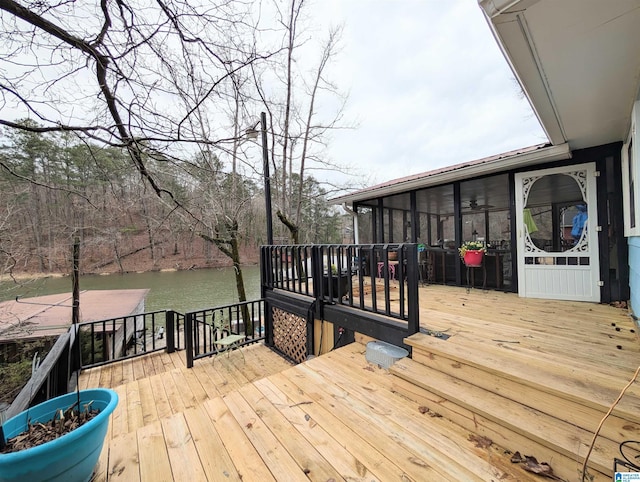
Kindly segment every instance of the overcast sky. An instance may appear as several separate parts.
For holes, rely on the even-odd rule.
[[[349,95],[347,117],[358,122],[358,129],[334,133],[329,152],[331,158],[343,164],[356,166],[369,185],[408,175],[545,142],[546,137],[493,37],[476,0],[314,0],[312,16],[319,22],[344,23],[343,48],[331,76]]]

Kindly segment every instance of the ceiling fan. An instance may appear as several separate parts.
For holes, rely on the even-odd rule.
[[[463,209],[468,209],[472,211],[486,209],[492,208],[495,206],[488,204],[478,204],[476,199],[471,199],[468,206]]]

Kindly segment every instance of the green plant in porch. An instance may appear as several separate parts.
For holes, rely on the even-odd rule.
[[[484,243],[479,241],[465,241],[458,249],[460,258],[464,260],[465,254],[469,251],[481,251],[486,254],[486,247]]]

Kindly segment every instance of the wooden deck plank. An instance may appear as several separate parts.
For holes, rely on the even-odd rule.
[[[193,369],[186,369],[181,371],[184,380],[187,384],[193,396],[194,406],[199,405],[209,398],[207,392],[198,378]]]
[[[122,377],[121,384],[125,384],[134,381],[133,361],[130,359],[122,361]]]
[[[114,363],[116,364],[112,364],[112,372],[111,387],[115,387],[121,385],[123,382],[123,368],[121,363]]]
[[[186,407],[180,393],[180,388],[176,384],[173,376],[173,372],[177,372],[179,376],[179,370],[174,369],[165,373],[161,378],[169,404],[172,413],[176,413],[184,411]]]
[[[149,379],[149,380],[153,394],[153,400],[158,419],[161,419],[168,416],[172,413],[171,406],[166,393],[162,379],[167,375],[163,374],[156,374]],[[143,409],[143,414],[145,410],[151,410],[149,409]]]
[[[492,366],[504,376],[517,381],[529,381],[532,387],[539,387],[578,402],[587,403],[596,410],[607,410],[617,397],[623,385],[618,381],[588,370],[576,370],[536,357],[521,355],[516,357],[508,347],[498,348],[484,345],[482,350],[474,350],[474,343],[461,339],[444,341],[420,334],[411,337],[415,342],[433,346],[443,353],[465,351],[469,364],[477,367]],[[616,408],[616,413],[622,412],[636,422],[640,422],[640,398],[630,395],[620,401]],[[426,355],[421,351],[417,351],[413,358],[417,361],[428,365],[432,355]],[[505,353],[509,354],[509,364],[505,364]]]
[[[289,421],[311,444],[317,450],[322,454],[345,479],[352,481],[364,481],[378,480],[359,460],[348,451],[319,424],[305,412],[301,406],[290,399],[268,378],[255,381],[255,385],[260,391]]]
[[[168,356],[168,360],[172,363],[174,367],[179,369],[186,368],[186,355],[184,350],[180,351],[176,351],[166,355]]]
[[[468,429],[484,435],[491,434],[491,438],[503,447],[514,450],[535,444],[537,458],[554,464],[556,471],[565,474],[575,474],[579,472],[583,460],[592,439],[592,433],[557,418],[551,417],[529,407],[518,404],[459,379],[441,373],[421,369],[411,383],[418,383],[424,389],[433,393],[431,408],[437,406],[441,414]],[[596,441],[595,448],[590,457],[590,465],[604,475],[611,470],[611,462],[617,453],[618,445],[600,436]],[[449,390],[451,383],[455,384],[456,390],[455,397]]]
[[[145,377],[143,378],[148,378],[156,374],[156,371],[155,366],[153,362],[153,358],[157,355],[153,354],[151,354],[147,356],[142,356],[141,359],[144,369]]]
[[[309,393],[295,383],[298,377],[298,372],[294,368],[268,377],[279,389],[308,415],[309,419],[319,424],[347,451],[352,455],[359,467],[359,471],[362,475],[369,474],[375,479],[384,481],[389,480],[403,480],[402,477],[407,477],[403,469],[395,464],[378,450],[387,440],[384,435],[377,439],[372,439],[358,430],[353,430],[348,421],[350,414],[337,411],[333,409],[332,404],[325,407],[323,403],[318,403],[315,397],[322,388],[317,386],[311,387]],[[430,480],[428,479],[412,479],[416,480]]]
[[[239,392],[256,414],[265,424],[273,435],[291,456],[302,470],[306,477],[313,481],[324,482],[328,480],[345,480],[303,435],[299,433],[296,429],[276,407],[252,384],[248,384],[239,389]]]
[[[99,383],[99,368],[93,368],[91,369],[83,370],[80,375],[79,384],[82,388],[92,388],[100,386]]]
[[[113,364],[109,364],[100,366],[100,371],[99,386],[104,387],[112,387],[111,380],[111,376],[113,368]]]
[[[163,418],[161,422],[174,480],[183,480],[191,482],[206,482],[207,479],[186,421],[182,413],[178,413],[169,417]]]
[[[469,470],[434,447],[425,445],[424,441],[408,433],[406,429],[389,419],[387,409],[377,403],[370,405],[361,401],[355,388],[358,384],[358,380],[352,377],[346,377],[349,381],[339,386],[332,383],[327,383],[321,374],[305,364],[297,367],[296,383],[299,387],[316,385],[323,386],[323,394],[315,396],[315,400],[325,402],[330,396],[338,411],[350,414],[347,424],[369,439],[379,441],[378,449],[395,464],[405,469],[410,477],[416,480],[434,480],[447,479],[472,481],[491,480],[481,476],[476,470]],[[376,390],[376,385],[369,378],[362,388]],[[398,399],[398,405],[408,402]],[[317,362],[326,357],[318,357]],[[416,419],[420,413],[416,410]],[[329,366],[336,366],[329,361]],[[334,374],[339,377],[343,374]]]
[[[136,430],[144,425],[144,418],[141,401],[139,390],[138,382],[134,381],[125,385],[126,389],[126,397],[127,423],[129,432],[135,432]]]
[[[473,381],[473,384],[545,413],[551,410],[556,413],[562,413],[565,421],[572,424],[583,428],[591,432],[595,431],[604,415],[604,411],[576,403],[536,387],[531,387],[523,385],[517,381],[501,377],[497,377],[486,371],[460,362],[454,362],[448,358],[432,353],[429,359],[429,369],[424,368],[420,364],[420,371],[424,370],[437,369],[442,372],[445,366],[455,365],[460,378]],[[640,434],[640,425],[614,414],[608,417],[599,434],[617,441],[622,433],[629,431]],[[409,371],[414,371],[402,361],[392,368],[396,374],[398,370]]]
[[[328,376],[338,387],[349,390],[351,394],[366,404],[358,409],[362,416],[383,427],[390,433],[398,428],[384,424],[387,419],[393,420],[395,427],[403,428],[398,436],[403,442],[413,439],[413,444],[422,456],[427,457],[439,452],[445,455],[445,459],[432,461],[436,466],[451,467],[446,459],[450,459],[463,467],[473,467],[473,472],[486,480],[517,481],[532,481],[539,480],[538,476],[526,472],[513,465],[501,447],[479,448],[472,440],[470,432],[442,417],[437,417],[412,400],[400,397],[394,390],[396,377],[384,370],[368,363],[355,344],[350,347],[332,352],[326,356],[316,358],[305,367],[322,376],[326,381]],[[336,366],[345,367],[340,371],[335,371]],[[376,411],[383,410],[383,415],[379,417]],[[454,474],[448,473],[448,478]]]
[[[196,406],[198,402],[195,395],[187,381],[188,373],[186,368],[183,370],[179,369],[175,369],[168,373],[173,379],[177,392],[182,400],[184,408],[174,411],[184,411],[184,409]]]
[[[208,376],[216,390],[220,395],[224,394],[233,389],[237,388],[237,383],[232,384],[229,388],[229,381],[222,376],[213,364],[212,360],[207,358],[208,359],[203,359],[196,362],[201,370]]]
[[[592,370],[608,376],[625,378],[635,370],[636,366],[628,352],[640,354],[640,348],[635,335],[623,336],[609,325],[599,333],[588,333],[590,350],[571,350],[571,356],[566,356],[567,337],[578,338],[572,331],[585,331],[574,321],[570,333],[558,335],[557,330],[552,331],[522,326],[511,326],[495,321],[479,320],[475,318],[447,314],[433,310],[425,312],[428,320],[439,319],[446,322],[450,329],[447,334],[466,339],[475,344],[480,341],[497,346],[506,344],[515,352],[522,352],[538,358],[543,357],[548,360],[582,369],[588,363]]]
[[[123,433],[111,439],[109,443],[109,458],[108,481],[124,481],[131,482],[151,479],[141,479],[139,467],[138,446],[136,433]]]
[[[163,358],[168,355],[163,351],[164,352],[159,352],[152,356],[151,359],[153,363],[155,371],[156,374],[160,374],[165,372],[166,368],[164,363]]]
[[[94,473],[92,478],[92,482],[106,482],[109,466],[110,441],[112,434],[111,426],[112,424],[111,420],[112,416],[109,416],[109,423],[106,436],[103,445],[97,464],[94,470]]]
[[[133,376],[136,381],[145,377],[146,376],[145,369],[145,364],[144,360],[146,357],[146,355],[142,355],[134,358],[132,360]]]
[[[199,363],[194,365],[193,369],[192,369],[196,377],[205,391],[208,398],[215,398],[220,396],[220,392],[217,390],[215,381],[211,379],[209,375],[209,371],[204,367],[202,363]]]
[[[294,459],[280,443],[252,408],[236,390],[223,397],[225,404],[242,429],[245,435],[261,456],[272,474],[287,474],[290,481],[299,481],[304,482],[308,480],[303,467],[299,466]]]
[[[233,462],[240,477],[243,481],[254,482],[275,482],[276,480],[258,452],[248,439],[240,426],[229,410],[227,406],[221,398],[220,398],[205,401],[204,406],[213,424]]]
[[[139,451],[140,464],[139,465],[141,480],[146,481],[170,482],[176,480],[182,480],[174,478],[168,454],[160,421],[156,421],[140,429],[136,432]]]
[[[228,381],[228,384],[234,384],[237,388],[249,382],[246,376],[236,367],[235,363],[246,363],[236,351],[228,355],[226,354],[221,354],[212,358],[212,366],[217,369],[220,374]],[[236,357],[240,358],[240,361],[236,362]]]
[[[218,361],[215,363],[213,362],[207,366],[211,379],[222,380],[216,386],[219,392],[223,395],[237,389],[241,386],[241,379],[235,377],[236,370],[230,370],[228,365],[223,364]]]
[[[207,478],[210,482],[226,482],[229,480],[240,480],[240,477],[222,441],[205,410],[201,405],[197,407],[188,409],[184,413],[185,419],[188,425],[205,474]]]
[[[140,379],[137,383],[138,385],[139,398],[143,420],[143,424],[147,425],[159,419],[157,405],[154,395],[154,390],[151,382],[151,378]]]
[[[112,436],[115,437],[119,435],[126,434],[128,431],[127,402],[127,394],[126,385],[121,385],[114,388],[119,397],[119,401],[112,415]]]

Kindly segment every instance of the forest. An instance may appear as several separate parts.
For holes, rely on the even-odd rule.
[[[145,7],[126,1],[29,3],[0,0],[0,106],[0,275],[12,277],[20,273],[69,273],[72,241],[80,239],[82,273],[184,268],[257,263],[257,246],[266,243],[265,180],[270,181],[274,232],[276,243],[338,242],[342,241],[340,210],[326,200],[355,182],[347,162],[328,158],[325,151],[333,130],[356,127],[342,116],[347,97],[331,77],[331,62],[340,51],[341,26],[316,26],[306,15],[306,0],[275,0],[267,2],[212,2],[160,1]],[[259,129],[263,138],[251,139],[248,133]],[[260,112],[265,113],[266,122],[260,126]]]
[[[264,189],[259,182],[227,171],[220,161],[215,162],[207,173],[187,172],[168,162],[152,159],[144,160],[158,175],[159,181],[173,193],[183,210],[178,210],[161,198],[140,179],[140,175],[129,168],[127,154],[123,149],[80,142],[72,135],[65,133],[36,134],[28,131],[7,132],[0,156],[3,164],[11,170],[0,171],[0,248],[3,274],[69,273],[71,246],[75,237],[79,238],[82,247],[81,270],[85,273],[117,272],[168,269],[188,269],[228,265],[232,262],[209,239],[210,233],[205,234],[206,226],[199,220],[219,217],[219,200],[234,196],[243,207],[236,218],[241,260],[244,264],[257,263],[259,245],[266,243]],[[312,176],[304,180],[299,242],[340,242],[340,217],[327,202],[327,192]],[[288,244],[289,239],[280,227],[278,240]],[[294,193],[300,177],[294,174]],[[23,123],[35,126],[30,120]]]

